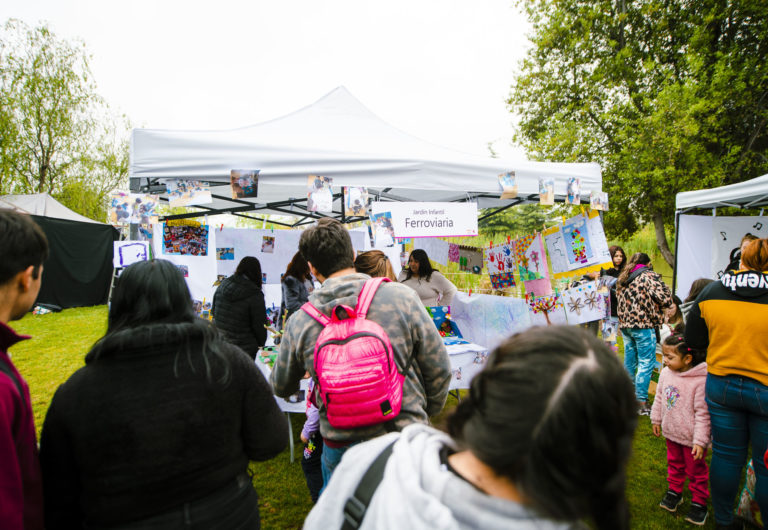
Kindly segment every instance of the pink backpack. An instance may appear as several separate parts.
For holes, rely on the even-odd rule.
[[[405,375],[398,372],[391,344],[386,331],[377,323],[365,318],[379,284],[390,279],[381,277],[367,280],[362,289],[355,309],[340,305],[333,308],[331,319],[308,302],[301,308],[324,327],[316,342],[314,353],[314,366],[319,394],[325,406],[327,419],[333,428],[348,429],[378,424],[394,419],[400,413]],[[339,312],[342,308],[347,314],[348,318],[339,318]],[[406,368],[405,373],[410,369],[412,356]]]

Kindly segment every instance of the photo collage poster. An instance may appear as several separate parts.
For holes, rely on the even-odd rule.
[[[345,214],[347,217],[362,216],[366,216],[368,211],[368,192],[366,187],[344,187],[344,202]]]
[[[518,271],[520,279],[524,284],[526,292],[532,293],[537,296],[549,295],[552,291],[547,261],[543,243],[540,232],[523,237],[513,242]]]
[[[333,208],[332,178],[318,175],[308,175],[307,208],[308,212],[316,212],[331,213]]]
[[[170,255],[208,256],[208,243],[209,227],[189,220],[185,220],[181,222],[167,222],[163,224],[163,254]]]
[[[230,182],[232,195],[232,199],[238,199],[258,196],[258,177],[260,170],[237,170],[233,169],[230,173]]]
[[[178,207],[191,206],[211,203],[213,199],[211,193],[209,183],[204,181],[189,179],[164,179],[168,194],[169,204],[172,207]]]

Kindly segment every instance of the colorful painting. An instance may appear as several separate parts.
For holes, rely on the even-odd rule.
[[[448,253],[448,262],[459,263],[460,261],[460,250],[458,245],[454,243],[450,243]]]
[[[541,205],[554,205],[554,179],[549,177],[542,177],[538,179],[539,187],[539,196]]]
[[[516,283],[512,271],[508,271],[510,272],[506,272],[495,274],[490,275],[491,285],[494,290],[501,290],[512,287],[515,287]]]
[[[275,247],[275,237],[269,236],[263,236],[262,242],[261,253],[274,253]]]
[[[563,302],[569,324],[575,325],[599,320],[604,317],[604,296],[597,293],[597,282],[588,282],[564,291],[562,295]]]
[[[367,216],[368,194],[367,188],[361,187],[344,187],[344,198],[345,216]]]
[[[163,253],[169,255],[179,255],[206,256],[208,252],[208,225],[172,225],[166,222],[163,226]]]
[[[463,337],[456,323],[452,319],[450,312],[450,307],[446,306],[436,306],[432,307],[426,307],[441,337]]]
[[[586,224],[586,218],[581,215],[567,220],[563,228],[563,235],[568,252],[566,254],[570,265],[574,265],[585,266],[589,264],[593,254],[590,240],[590,236]]]
[[[494,246],[484,250],[485,254],[485,265],[490,275],[494,275],[511,271],[513,271],[515,267],[514,249],[511,243],[507,243]]]
[[[259,170],[231,170],[230,177],[232,196],[233,199],[252,197],[257,197],[258,189],[258,180]]]
[[[530,310],[532,323],[534,325],[551,325],[566,324],[567,320],[564,312],[562,300],[559,294],[537,297],[527,293],[525,299]]]
[[[536,233],[524,237],[514,241],[513,243],[517,264],[517,268],[521,281],[523,281],[526,291],[537,296],[542,296],[551,294],[551,284],[549,278],[548,265],[542,239],[540,233]]]

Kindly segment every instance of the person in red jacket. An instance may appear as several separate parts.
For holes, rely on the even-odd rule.
[[[43,528],[43,512],[42,483],[39,463],[33,414],[28,386],[11,361],[8,350],[13,344],[30,337],[17,334],[7,323],[21,318],[32,308],[40,289],[43,264],[48,255],[48,245],[46,237],[41,228],[26,215],[7,210],[0,210],[0,306],[0,528],[7,530],[31,530]]]

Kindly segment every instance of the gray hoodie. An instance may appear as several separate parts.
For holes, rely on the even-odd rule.
[[[352,447],[347,451],[318,502],[308,516],[304,525],[305,529],[327,530],[340,528],[343,521],[343,508],[372,462],[392,440],[397,439],[385,468],[384,475],[372,499],[360,529],[489,529],[555,530],[584,527],[577,524],[547,520],[520,504],[485,494],[447,468],[440,460],[440,451],[445,446],[455,449],[455,444],[448,435],[426,425],[414,424],[407,427],[400,433],[392,433]]]

